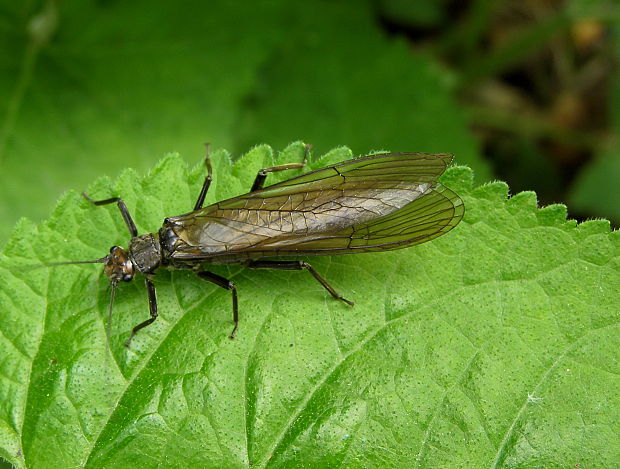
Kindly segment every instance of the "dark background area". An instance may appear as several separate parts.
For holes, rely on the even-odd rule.
[[[412,15],[406,19],[400,16],[398,6],[407,3],[387,0],[379,3],[383,25],[394,34],[405,34],[415,47],[426,48],[458,75],[455,92],[494,175],[510,184],[512,191],[536,190],[542,205],[560,201],[568,203],[571,216],[580,220],[603,216],[619,222],[619,164],[617,144],[618,103],[618,80],[616,75],[618,54],[617,27],[620,7],[612,2],[536,1],[425,2],[427,10],[411,9]]]
[[[0,1],[0,166],[3,183],[0,187],[1,234],[6,237],[22,215],[39,222],[49,216],[57,198],[68,189],[83,190],[100,175],[116,176],[127,166],[145,172],[167,152],[178,151],[190,162],[199,163],[205,140],[238,156],[256,144],[268,143],[277,151],[296,139],[313,143],[315,155],[345,144],[360,156],[373,150],[453,152],[457,163],[473,167],[478,184],[497,179],[508,181],[512,192],[536,190],[541,204],[567,203],[571,218],[604,217],[620,223],[620,152],[618,148],[619,79],[616,72],[620,8],[615,1],[391,0],[289,2],[282,0],[259,1],[241,6],[228,2],[23,1]]]

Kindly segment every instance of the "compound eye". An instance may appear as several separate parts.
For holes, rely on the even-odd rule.
[[[128,282],[132,280],[133,279],[133,275],[129,274],[125,274],[124,276],[123,274],[122,281],[124,282]]]

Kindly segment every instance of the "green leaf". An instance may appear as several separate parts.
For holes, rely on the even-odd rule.
[[[116,206],[93,207],[75,191],[63,196],[50,219],[38,226],[21,220],[0,259],[0,455],[19,467],[261,467],[612,467],[620,458],[619,332],[620,238],[604,220],[578,224],[566,220],[566,207],[558,205],[537,209],[535,194],[526,191],[507,199],[508,187],[500,181],[474,188],[469,168],[450,167],[441,181],[464,197],[466,217],[452,232],[432,242],[400,251],[310,259],[313,266],[356,305],[352,308],[333,300],[306,272],[251,271],[236,266],[212,268],[214,272],[235,280],[239,293],[241,322],[236,340],[227,339],[232,326],[230,293],[198,279],[192,272],[163,270],[156,275],[160,318],[137,335],[129,349],[122,345],[134,325],[149,316],[143,282],[125,283],[117,293],[112,326],[111,355],[106,351],[105,327],[109,290],[100,265],[77,265],[34,270],[23,267],[43,262],[100,258],[114,244],[127,245],[128,234]],[[200,165],[190,170],[178,155],[168,155],[146,177],[127,170],[114,182],[102,177],[88,189],[93,197],[123,196],[141,232],[157,230],[163,218],[192,208],[206,170]],[[206,203],[247,191],[257,168],[303,158],[303,144],[294,143],[278,155],[265,145],[254,148],[234,165],[223,150],[213,153],[214,182]],[[337,156],[350,156],[345,148],[310,163],[312,169]]]
[[[347,142],[358,153],[381,147],[404,151],[436,151],[457,153],[483,177],[489,171],[452,96],[449,73],[439,68],[432,59],[410,51],[400,40],[386,38],[373,18],[370,0],[314,3],[279,0],[249,2],[241,9],[236,3],[223,0],[204,2],[155,0],[62,2],[51,0],[22,2],[0,1],[0,54],[3,58],[0,70],[0,170],[4,176],[0,188],[0,237],[3,241],[20,215],[41,221],[51,210],[57,195],[70,188],[83,190],[89,181],[103,174],[116,175],[119,168],[130,166],[145,171],[163,154],[175,150],[193,160],[200,158],[202,142],[211,142],[214,148],[246,149],[264,140],[284,146],[294,137],[313,143],[321,152]]]

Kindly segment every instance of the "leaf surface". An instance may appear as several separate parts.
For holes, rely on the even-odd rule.
[[[160,318],[137,335],[129,349],[122,346],[132,327],[148,316],[145,286],[140,280],[122,286],[117,293],[112,326],[111,355],[106,352],[105,325],[110,290],[98,264],[32,270],[19,267],[42,262],[100,258],[113,244],[127,245],[127,231],[115,206],[93,207],[73,191],[62,198],[50,219],[38,226],[22,219],[0,258],[0,455],[19,467],[248,467],[492,467],[612,467],[620,458],[619,331],[620,239],[606,221],[568,222],[564,205],[537,208],[535,194],[527,192],[508,198],[508,187],[499,181],[474,188],[469,168],[451,167],[441,181],[464,199],[466,210],[463,222],[448,234],[429,243],[400,251],[307,259],[340,293],[356,302],[353,308],[334,300],[306,272],[254,271],[234,266],[211,269],[235,281],[239,292],[241,322],[236,340],[227,339],[232,326],[230,293],[207,283],[187,271],[160,271],[156,277]],[[146,177],[128,169],[114,182],[102,177],[88,189],[95,198],[122,195],[141,232],[158,230],[163,218],[192,208],[205,172],[201,165],[190,170],[178,155],[168,155]],[[246,192],[259,168],[302,159],[304,145],[295,142],[278,155],[265,145],[256,147],[233,164],[227,152],[214,153],[214,181],[206,203]],[[312,161],[311,169],[353,157],[345,147]],[[268,183],[292,177],[293,172],[269,175]]]

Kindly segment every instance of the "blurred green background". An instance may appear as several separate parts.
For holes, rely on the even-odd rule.
[[[313,144],[315,155],[344,144],[360,155],[373,150],[455,152],[457,163],[472,166],[480,183],[496,178],[507,180],[513,193],[526,189],[537,190],[541,203],[567,202],[572,218],[605,217],[620,222],[620,153],[617,136],[620,123],[620,84],[615,68],[620,49],[617,33],[620,7],[614,0],[470,0],[372,0],[211,2],[0,0],[0,187],[1,245],[21,215],[40,221],[49,215],[58,197],[67,189],[84,190],[98,175],[116,176],[125,166],[147,171],[167,152],[176,151],[197,164],[202,159],[204,141],[239,155],[255,144],[268,143],[277,150],[298,138]]]

